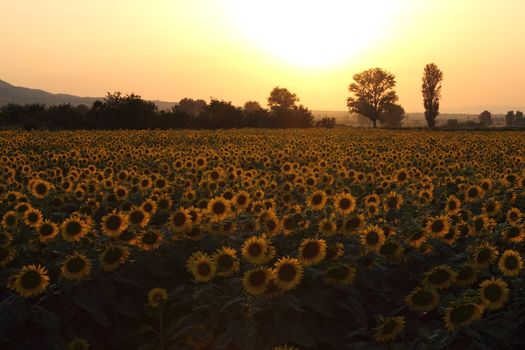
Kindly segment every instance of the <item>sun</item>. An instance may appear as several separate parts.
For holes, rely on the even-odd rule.
[[[292,65],[309,68],[333,66],[345,62],[379,41],[395,18],[402,0],[297,0],[270,0],[262,1],[230,0],[228,4],[228,9],[238,27],[240,34],[251,44]]]

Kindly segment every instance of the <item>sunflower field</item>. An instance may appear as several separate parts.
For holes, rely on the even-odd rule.
[[[309,130],[23,132],[0,131],[0,349],[47,349],[278,349],[509,349],[525,347],[525,293],[523,253],[525,234],[525,137],[520,132],[444,132],[343,129]]]

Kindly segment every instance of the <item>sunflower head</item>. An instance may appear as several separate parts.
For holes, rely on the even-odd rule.
[[[73,280],[78,280],[85,279],[89,275],[91,268],[91,263],[89,259],[83,254],[78,253],[74,253],[66,258],[61,268],[61,276],[66,279]]]
[[[68,350],[89,350],[89,343],[83,338],[74,338],[68,345]]]
[[[412,310],[420,312],[427,312],[433,310],[437,305],[439,301],[439,295],[436,290],[417,287],[404,299],[406,303]]]
[[[237,252],[235,249],[228,247],[223,247],[220,249],[218,249],[212,257],[212,259],[216,266],[216,274],[222,277],[226,277],[230,276],[236,272],[240,269],[240,264],[239,260],[237,256]]]
[[[39,265],[25,265],[15,276],[12,282],[12,286],[17,293],[25,297],[30,297],[39,295],[43,293],[47,287],[49,283],[49,277],[46,268]]]
[[[327,245],[325,239],[319,239],[307,238],[303,240],[299,248],[299,259],[304,266],[309,266],[319,264],[325,257],[327,253]]]
[[[500,271],[502,272],[504,276],[509,277],[515,277],[519,274],[523,267],[523,260],[519,252],[514,250],[506,250],[501,256],[498,262],[498,266]]]
[[[503,279],[493,277],[493,278],[482,281],[480,285],[479,291],[481,300],[485,303],[486,307],[491,310],[495,310],[501,308],[508,300],[509,296],[509,292],[507,283]]]
[[[440,289],[444,289],[448,288],[454,284],[456,278],[456,274],[449,266],[445,265],[441,265],[433,268],[428,272],[425,275],[423,283],[427,288]]]
[[[167,301],[168,297],[168,295],[166,289],[162,288],[152,288],[148,293],[148,300],[147,305],[150,307],[154,308],[159,306]]]
[[[385,342],[389,341],[393,339],[402,332],[405,326],[405,317],[401,316],[392,317],[380,318],[377,326],[375,329],[375,333],[374,337],[377,341],[381,342]]]
[[[303,273],[303,267],[297,259],[293,258],[286,257],[282,257],[277,261],[273,270],[273,280],[276,285],[281,289],[285,291],[292,289],[299,283],[302,277]]]
[[[208,254],[198,251],[191,256],[187,261],[186,265],[189,272],[192,273],[196,281],[201,283],[210,281],[215,276],[216,272],[216,265],[212,258]]]
[[[243,280],[243,286],[246,291],[251,294],[255,296],[262,295],[266,290],[272,278],[272,271],[266,268],[258,268],[247,271],[244,275]]]

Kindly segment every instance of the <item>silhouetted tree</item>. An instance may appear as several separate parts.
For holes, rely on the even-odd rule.
[[[387,109],[381,122],[384,127],[389,128],[400,128],[402,120],[405,118],[405,111],[403,107],[398,104],[393,104]]]
[[[436,119],[439,114],[439,105],[441,94],[441,83],[443,79],[443,72],[433,63],[425,65],[424,71],[422,87],[423,102],[425,110],[425,117],[429,128],[434,128],[436,124]]]
[[[492,116],[490,112],[485,110],[479,115],[479,119],[481,126],[486,127],[491,126],[493,123]]]
[[[198,128],[208,129],[231,128],[239,128],[244,127],[242,111],[240,108],[234,106],[229,102],[212,99],[209,105],[207,105],[195,119],[195,126]]]
[[[299,100],[296,94],[292,93],[285,88],[275,87],[271,92],[268,98],[268,106],[271,110],[273,112],[281,110],[289,110],[294,107]]]
[[[254,101],[249,101],[244,104],[243,110],[244,122],[246,127],[259,128],[266,128],[270,127],[270,115],[268,111],[261,106],[258,102]]]
[[[515,111],[508,111],[505,117],[506,122],[506,126],[509,127],[514,127],[515,125],[516,118],[514,112]]]
[[[394,89],[396,83],[394,75],[380,68],[372,68],[356,74],[353,77],[354,82],[349,85],[349,90],[351,95],[347,100],[347,105],[350,111],[361,114],[371,120],[374,128],[377,126],[377,121],[382,121],[385,115],[397,101],[398,97]]]
[[[184,98],[179,101],[179,102],[177,106],[179,110],[184,112],[190,116],[195,118],[198,114],[202,112],[207,105],[206,101],[199,99],[195,100],[190,98]]]
[[[268,105],[270,109],[270,120],[272,127],[289,128],[308,128],[313,126],[314,118],[310,110],[302,105],[297,105],[299,99],[296,94],[292,93],[285,88],[275,87],[271,92],[268,98]]]

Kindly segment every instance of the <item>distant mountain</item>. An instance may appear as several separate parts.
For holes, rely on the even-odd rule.
[[[102,99],[102,97],[82,97],[66,94],[54,94],[39,89],[35,89],[15,86],[0,79],[0,106],[10,103],[21,104],[36,104],[34,103],[50,105],[69,103],[75,106],[78,105],[83,104],[90,107],[96,99]],[[150,101],[157,105],[159,109],[168,109],[175,105],[175,102],[170,102],[156,100]]]
[[[89,106],[97,99],[93,97],[81,97],[65,94],[54,94],[41,90],[15,86],[8,83],[0,79],[0,105],[11,103],[20,104],[32,104],[36,103],[49,105],[66,103],[70,103],[73,105],[83,104]]]

